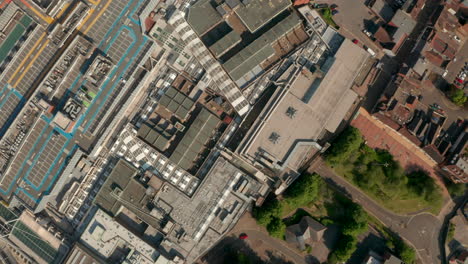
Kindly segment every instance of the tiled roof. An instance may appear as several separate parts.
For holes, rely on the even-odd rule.
[[[444,59],[438,54],[432,51],[426,51],[424,54],[425,58],[431,63],[436,66],[442,66]]]

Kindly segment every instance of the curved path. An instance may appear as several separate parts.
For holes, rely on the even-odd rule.
[[[347,181],[342,177],[335,174],[333,170],[326,166],[321,158],[310,170],[319,174],[330,184],[340,191],[345,192],[354,201],[364,207],[370,213],[378,219],[385,225],[391,229],[415,247],[418,255],[422,262],[427,264],[440,263],[440,252],[438,244],[438,237],[442,223],[437,217],[429,213],[421,213],[409,216],[399,215],[395,214],[384,208],[360,190]]]

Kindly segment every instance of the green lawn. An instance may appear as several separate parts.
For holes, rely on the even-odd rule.
[[[339,175],[343,176],[351,183],[367,194],[377,202],[388,209],[401,214],[417,212],[422,210],[430,212],[437,215],[443,205],[443,197],[441,188],[431,176],[423,169],[418,169],[410,171],[406,171],[399,163],[388,151],[380,149],[373,149],[366,145],[365,141],[358,129],[349,126],[332,144],[330,148],[326,151],[325,159],[328,165]]]
[[[333,169],[339,175],[344,176],[348,181],[361,190],[374,200],[386,208],[398,214],[405,214],[427,209],[427,211],[436,215],[439,213],[443,204],[443,200],[439,199],[434,202],[429,202],[417,196],[401,198],[403,196],[408,196],[403,192],[403,190],[399,200],[398,195],[389,199],[388,197],[380,196],[372,192],[372,191],[361,188],[354,182],[353,178],[354,176],[352,172],[353,168],[348,167],[340,165],[335,165]]]

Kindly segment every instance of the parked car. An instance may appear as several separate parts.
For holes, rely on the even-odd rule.
[[[354,39],[351,41],[355,44],[358,44],[360,42],[356,39]]]
[[[370,38],[372,37],[372,33],[365,29],[363,29],[362,32]]]
[[[339,13],[339,11],[335,9],[334,8],[331,12],[332,15],[335,15]]]
[[[324,3],[315,3],[314,5],[313,3],[313,8],[318,9],[328,8],[328,4]]]
[[[244,233],[242,233],[239,235],[239,239],[244,240],[248,238],[248,235]]]
[[[467,75],[465,72],[460,72],[457,77],[458,78],[464,81]]]
[[[338,8],[338,5],[337,4],[334,4],[330,5],[331,10],[332,9],[334,9]]]

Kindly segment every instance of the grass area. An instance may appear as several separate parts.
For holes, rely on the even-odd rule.
[[[398,162],[394,160],[392,155],[385,150],[373,149],[366,145],[358,129],[350,127],[337,138],[329,149],[326,154],[326,161],[328,165],[334,169],[336,173],[344,177],[350,182],[362,190],[372,198],[386,208],[394,212],[402,214],[416,212],[424,210],[428,211],[434,214],[438,214],[443,204],[443,197],[440,188],[430,176],[423,170],[416,170],[410,173],[406,173]]]
[[[90,91],[89,90],[88,95],[94,99],[96,96],[96,94],[94,92]]]
[[[453,239],[455,234],[455,230],[456,226],[452,223],[450,223],[449,226],[447,234],[446,241],[447,243],[451,241]]]
[[[434,201],[427,201],[416,196],[412,197],[409,195],[405,195],[402,190],[401,196],[397,196],[389,198],[373,192],[362,188],[353,181],[354,176],[353,171],[353,167],[340,165],[333,166],[335,172],[339,175],[343,176],[350,182],[362,190],[370,197],[386,208],[394,212],[399,214],[403,214],[410,213],[422,210],[426,210],[436,215],[438,214],[443,204],[443,199],[441,198]]]
[[[339,29],[339,26],[334,22],[331,8],[325,8],[320,10],[320,15],[321,13],[322,17],[327,24],[335,28],[335,29]]]

